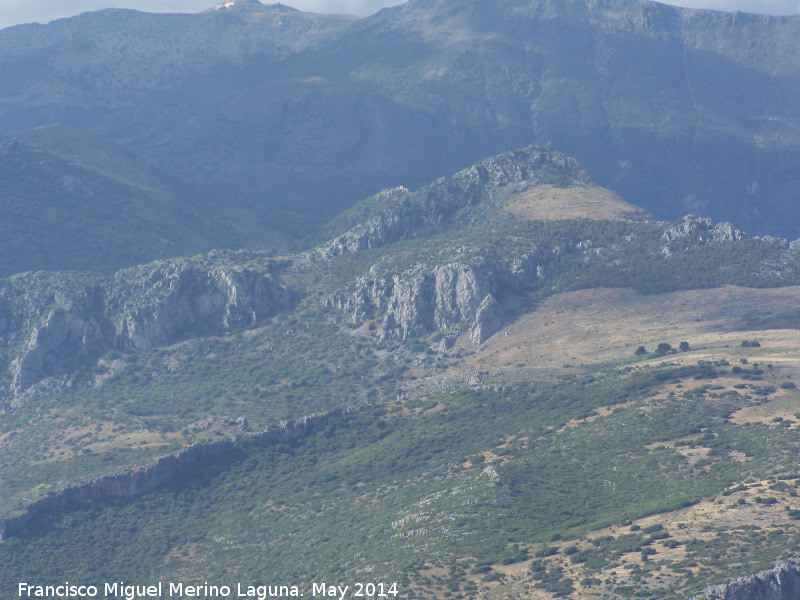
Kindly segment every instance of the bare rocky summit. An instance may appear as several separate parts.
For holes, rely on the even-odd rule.
[[[402,187],[385,191],[364,202],[367,214],[357,206],[328,227],[333,228],[339,223],[358,218],[364,220],[316,250],[326,260],[342,254],[376,247],[421,235],[430,234],[447,227],[464,227],[476,222],[501,206],[504,198],[518,186],[522,187],[549,184],[566,185],[589,181],[575,160],[551,149],[530,146],[489,158],[450,177],[444,177],[413,193]]]

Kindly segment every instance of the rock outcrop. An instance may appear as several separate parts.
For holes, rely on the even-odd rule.
[[[470,335],[473,346],[477,346],[483,343],[502,327],[504,314],[502,307],[498,301],[490,294],[483,299],[476,312],[475,323]]]
[[[661,251],[668,256],[674,248],[674,244],[680,241],[689,241],[693,243],[717,243],[737,241],[746,237],[744,233],[734,228],[732,224],[725,222],[714,224],[710,218],[697,217],[693,215],[686,215],[679,221],[666,227],[661,238],[665,244]]]
[[[45,497],[31,504],[24,513],[0,520],[0,541],[19,535],[40,515],[49,514],[62,509],[72,502],[139,495],[154,489],[159,485],[174,478],[187,467],[220,457],[234,449],[238,443],[235,439],[193,445],[175,455],[168,455],[126,473],[117,473],[101,477],[80,485],[69,487],[56,494]],[[299,439],[324,427],[334,415],[325,414],[309,416],[299,420],[286,423],[246,438],[250,441],[266,445],[284,443]]]
[[[112,318],[116,334],[115,347],[125,350],[140,350],[174,342],[183,337],[220,333],[253,325],[292,305],[296,296],[268,272],[264,267],[235,265],[216,266],[177,260],[156,263],[118,273],[115,279],[124,282],[122,286],[113,288],[110,304],[116,309]],[[132,288],[135,295],[130,296],[127,291]]]
[[[373,207],[368,216],[331,241],[316,249],[317,254],[326,259],[431,233],[453,224],[464,225],[474,222],[499,207],[505,195],[521,186],[547,184],[564,185],[588,180],[575,160],[559,152],[544,148],[531,146],[492,157],[454,175],[442,178],[414,193],[402,187],[386,191],[366,201],[365,205]],[[350,214],[361,214],[357,207]],[[347,221],[347,213],[340,221]]]
[[[26,273],[0,281],[0,358],[12,381],[5,395],[17,400],[25,390],[45,378],[66,376],[82,366],[91,364],[111,349],[125,352],[147,349],[202,335],[218,334],[255,325],[294,304],[299,296],[272,274],[269,259],[213,253],[204,257],[161,261],[119,272],[112,278],[73,273]]]
[[[460,323],[474,318],[479,305],[485,296],[498,288],[493,265],[479,258],[468,263],[455,263],[437,266],[431,270],[405,277],[393,276],[391,293],[388,298],[379,335],[381,339],[416,337],[434,331],[444,331]]]
[[[478,256],[434,266],[419,264],[410,269],[398,272],[375,265],[363,276],[334,292],[327,300],[328,305],[343,311],[350,323],[357,324],[369,319],[380,319],[379,340],[414,338],[437,331],[447,333],[438,347],[442,351],[449,349],[463,326],[471,325],[470,340],[473,345],[480,345],[500,329],[504,321],[503,302],[519,292],[542,283],[552,274],[550,264],[564,252],[559,247],[551,250],[532,248],[529,252],[502,262],[489,260]]]
[[[439,347],[443,350],[451,348],[459,332],[447,331],[462,325],[471,325],[470,341],[479,346],[502,326],[504,315],[502,304],[510,294],[549,278],[549,263],[563,251],[559,248],[547,249],[532,246],[528,252],[498,260],[485,259],[480,248],[463,249],[453,253],[460,257],[449,262],[420,264],[399,271],[376,264],[367,273],[332,294],[327,303],[345,312],[349,321],[354,324],[375,318],[382,319],[378,335],[380,340],[413,338],[436,331],[448,332]],[[358,205],[337,219],[334,226],[346,231],[310,252],[308,256],[326,260],[412,238],[430,235],[447,228],[458,228],[477,224],[490,213],[500,208],[510,195],[528,187],[547,184],[560,186],[589,181],[575,160],[548,148],[530,146],[487,159],[450,177],[444,177],[414,192],[402,187],[384,191]]]
[[[328,304],[346,312],[349,322],[356,323],[369,318],[383,317],[378,335],[381,340],[416,337],[436,331],[446,331],[464,322],[477,321],[478,312],[489,297],[493,299],[492,313],[496,318],[499,304],[492,296],[499,288],[498,274],[503,267],[481,258],[467,260],[429,267],[422,265],[401,273],[381,272],[376,266],[364,277],[358,279],[350,285],[335,292],[328,300]],[[484,306],[485,319],[479,336],[481,343],[490,336],[489,329],[497,323],[497,319],[488,319],[489,314]]]
[[[800,563],[784,564],[777,565],[772,569],[736,579],[728,583],[711,586],[691,598],[691,600],[795,600],[800,597]]]

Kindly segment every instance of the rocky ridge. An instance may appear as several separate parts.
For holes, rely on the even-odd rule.
[[[689,600],[794,600],[800,597],[800,564],[795,562],[790,564],[782,563],[771,569],[747,576],[738,578],[725,584],[710,586]]]
[[[439,253],[456,258],[443,259],[436,256],[408,267],[386,265],[384,261],[372,265],[365,274],[355,278],[328,296],[326,304],[343,312],[347,321],[355,326],[374,318],[380,325],[376,334],[379,340],[416,338],[436,331],[444,334],[438,349],[446,352],[465,329],[469,331],[468,339],[471,346],[478,346],[502,328],[509,308],[516,305],[524,293],[539,290],[560,277],[565,269],[558,261],[582,256],[585,261],[602,260],[609,264],[617,263],[620,270],[627,270],[619,261],[625,256],[619,247],[632,241],[632,236],[606,248],[597,246],[589,239],[560,239],[556,245],[539,246],[534,239],[526,250],[492,258],[486,247],[465,247],[443,248]],[[665,257],[704,245],[734,243],[749,238],[746,234],[736,229],[729,223],[714,224],[710,219],[689,215],[674,223],[656,222],[651,224],[660,233],[660,251]],[[798,242],[765,237],[761,240],[777,250],[775,266],[759,275],[781,278],[794,270]],[[352,231],[365,231],[356,226]]]
[[[469,330],[468,343],[477,347],[502,328],[509,305],[514,305],[521,293],[539,288],[548,280],[558,277],[560,272],[557,261],[571,254],[583,256],[585,260],[602,256],[613,262],[620,245],[607,248],[594,247],[592,240],[562,239],[555,246],[539,247],[534,239],[526,250],[490,259],[485,248],[476,245],[439,248],[437,254],[411,265],[387,266],[385,259],[329,295],[326,302],[344,313],[347,321],[356,326],[373,318],[381,324],[376,334],[379,340],[416,338],[434,332],[444,333],[439,351],[447,351],[464,330]],[[489,158],[450,177],[443,178],[415,192],[400,188],[385,191],[357,205],[335,221],[346,232],[304,254],[307,258],[332,261],[340,257],[410,239],[433,235],[449,228],[463,228],[483,224],[487,216],[503,206],[504,201],[520,190],[543,184],[566,186],[589,181],[576,162],[556,151],[531,146]],[[666,257],[694,246],[737,242],[749,237],[729,223],[713,223],[711,219],[688,215],[676,222],[651,222],[652,226],[660,232],[660,252]],[[793,247],[786,241],[764,238],[785,250]]]
[[[334,222],[336,224],[360,217],[359,222],[331,241],[320,246],[314,251],[321,257],[328,260],[340,255],[377,247],[402,240],[433,233],[449,226],[463,226],[477,222],[480,218],[500,207],[504,198],[510,193],[531,185],[549,184],[566,186],[575,182],[589,181],[574,159],[548,148],[529,146],[487,159],[450,177],[443,177],[413,193],[403,187],[385,191],[359,205]],[[365,219],[361,215],[366,207],[368,211]]]
[[[741,240],[748,236],[737,229],[730,223],[726,222],[714,224],[710,218],[698,217],[694,215],[686,215],[675,224],[665,224],[665,230],[661,237],[664,244],[662,251],[667,257],[683,240],[684,246],[687,241],[697,243],[718,243]]]
[[[25,273],[0,281],[0,364],[6,372],[1,393],[14,406],[32,386],[47,378],[67,378],[75,369],[91,364],[110,350],[127,352],[147,349],[202,335],[211,335],[252,326],[293,305],[300,296],[271,273],[275,266],[269,259],[234,253],[212,253],[201,257],[161,261],[118,272],[111,278],[75,273]]]
[[[549,251],[533,246],[529,252],[504,262],[489,260],[468,250],[461,259],[441,264],[420,264],[400,271],[375,265],[366,273],[330,295],[326,303],[346,313],[348,321],[354,324],[381,315],[382,321],[378,335],[380,340],[413,338],[436,331],[446,332],[468,322],[471,344],[478,346],[502,327],[504,316],[502,300],[510,294],[545,278],[546,263],[562,253],[560,247]],[[414,193],[402,187],[388,190],[363,202],[336,221],[352,224],[345,233],[307,253],[326,260],[412,238],[430,235],[449,227],[464,227],[480,223],[482,218],[499,208],[510,194],[530,186],[549,184],[564,186],[588,180],[575,160],[550,149],[530,146],[489,158],[450,177],[442,178]],[[442,341],[445,350],[453,340],[452,334]]]

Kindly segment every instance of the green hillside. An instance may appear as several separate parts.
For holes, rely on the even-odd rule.
[[[796,433],[800,412],[797,318],[800,314],[797,248],[784,240],[748,237],[731,226],[692,216],[662,223],[577,175],[575,162],[544,148],[525,148],[487,160],[414,192],[398,190],[367,200],[339,220],[335,238],[289,258],[231,252],[156,263],[102,277],[41,274],[2,280],[7,357],[0,435],[0,511],[4,586],[20,581],[126,582],[228,585],[293,585],[310,597],[314,585],[395,584],[402,598],[609,597],[686,598],[705,586],[793,559],[800,535]],[[579,206],[580,218],[557,218]],[[150,461],[189,448],[176,459]],[[94,330],[109,332],[89,345]]]
[[[222,458],[183,471],[179,479],[137,499],[74,504],[56,515],[41,516],[22,538],[12,538],[0,546],[8,579],[46,581],[56,573],[73,581],[207,581],[235,587],[235,583],[291,582],[305,590],[318,581],[355,582],[399,582],[402,597],[441,597],[449,592],[467,597],[533,588],[557,596],[585,597],[630,586],[655,598],[677,598],[710,581],[754,571],[789,555],[800,534],[798,522],[780,516],[768,530],[717,527],[711,540],[687,539],[680,525],[638,528],[631,526],[656,514],[667,521],[672,513],[770,481],[769,497],[794,505],[797,472],[777,465],[784,454],[798,452],[792,426],[742,428],[727,422],[731,413],[753,402],[734,392],[709,394],[729,368],[700,367],[658,368],[646,373],[565,377],[556,384],[519,385],[503,390],[470,391],[432,396],[423,401],[379,403],[333,419],[316,434],[291,444],[236,443]],[[638,406],[668,381],[704,390],[642,409]],[[707,458],[689,465],[676,444],[706,450]],[[622,562],[635,567],[629,582],[609,578]],[[630,530],[621,536],[596,536],[611,525]],[[744,452],[749,458],[745,471],[731,453]],[[670,555],[676,546],[686,552],[682,561]],[[598,409],[615,409],[598,420]],[[767,434],[771,445],[758,442]]]
[[[238,207],[236,215],[202,189],[170,176],[111,142],[61,125],[49,125],[0,139],[0,223],[3,233],[0,243],[0,275],[39,270],[76,270],[108,273],[161,258],[178,257],[219,248],[253,248],[266,249],[284,246],[295,237],[285,225],[288,216],[262,211],[256,217],[244,207]]]

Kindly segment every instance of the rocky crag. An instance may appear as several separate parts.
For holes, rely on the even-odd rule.
[[[546,148],[530,146],[502,154],[485,160],[450,177],[443,177],[413,193],[402,187],[385,191],[348,211],[343,217],[335,220],[332,228],[350,225],[345,232],[315,250],[322,257],[328,259],[344,254],[381,246],[402,240],[433,233],[447,227],[471,225],[501,206],[504,198],[523,187],[548,184],[564,186],[588,180],[575,160],[559,152]]]
[[[0,281],[0,363],[5,371],[1,393],[12,408],[32,386],[48,378],[64,378],[80,367],[91,364],[110,350],[127,352],[147,349],[202,335],[218,334],[255,325],[294,305],[300,294],[290,289],[273,274],[276,264],[263,256],[233,253],[212,253],[201,257],[161,261],[119,272],[109,278],[77,273],[24,273]]]
[[[235,439],[193,445],[175,455],[168,455],[128,472],[110,474],[79,485],[66,488],[58,493],[43,498],[30,505],[23,513],[0,520],[0,541],[22,534],[37,517],[63,509],[71,503],[90,500],[94,501],[115,497],[128,497],[142,494],[180,475],[183,470],[193,465],[217,458],[233,450],[239,442]],[[247,437],[247,441],[268,444],[286,443],[299,439],[324,427],[334,415],[325,414],[308,416]]]
[[[601,249],[587,239],[562,239],[554,244],[537,246],[535,239],[524,249],[492,259],[480,245],[437,248],[423,261],[387,266],[386,261],[374,264],[365,272],[329,295],[327,304],[344,312],[348,321],[355,326],[374,318],[380,325],[377,334],[379,340],[415,338],[438,331],[444,335],[438,350],[448,350],[466,329],[471,346],[478,346],[502,328],[509,308],[518,304],[521,294],[543,288],[546,282],[559,278],[563,269],[558,263],[564,258],[582,256],[586,262],[594,257],[608,256],[610,261],[619,260],[619,245]],[[489,158],[450,177],[443,178],[413,193],[404,188],[391,189],[362,202],[336,220],[330,228],[345,232],[305,254],[308,258],[327,261],[411,239],[428,237],[446,230],[481,225],[520,191],[547,184],[565,187],[590,182],[574,160],[552,150],[531,146]],[[748,237],[729,223],[713,223],[711,219],[688,215],[676,222],[651,222],[660,237],[652,248],[666,257],[702,245],[738,242]],[[787,241],[767,238],[785,251],[791,247]]]
[[[382,340],[415,337],[436,331],[451,333],[442,340],[443,350],[453,343],[453,329],[468,323],[472,345],[479,345],[502,327],[504,316],[502,301],[512,293],[544,279],[547,263],[562,252],[560,248],[549,250],[532,247],[530,252],[503,262],[488,260],[467,250],[463,259],[442,264],[420,264],[400,271],[373,266],[369,272],[333,293],[327,303],[345,312],[349,321],[354,324],[381,315],[382,321],[378,336]],[[361,203],[335,221],[332,227],[347,230],[309,253],[324,260],[439,232],[445,229],[472,226],[500,208],[510,195],[528,187],[547,184],[565,186],[589,181],[575,160],[551,149],[530,146],[489,158],[450,177],[442,178],[415,192],[402,188],[388,190]]]
[[[795,562],[790,564],[778,564],[772,569],[736,579],[725,584],[711,586],[691,598],[691,600],[795,600],[800,597],[800,564]]]
[[[609,261],[620,260],[620,246],[606,248],[596,247],[590,239],[562,239],[554,246],[540,246],[533,243],[524,251],[493,259],[486,258],[483,247],[467,247],[445,249],[458,259],[439,263],[436,259],[406,268],[388,267],[381,263],[371,266],[367,272],[333,292],[327,299],[328,305],[341,310],[351,324],[358,325],[370,319],[380,320],[378,339],[383,340],[412,338],[435,332],[445,333],[439,349],[447,350],[464,328],[469,329],[469,342],[477,347],[502,328],[508,307],[518,303],[522,294],[541,289],[563,275],[563,262],[580,257],[587,261],[594,257],[607,256]],[[652,223],[661,232],[659,246],[664,257],[704,245],[737,242],[748,237],[729,223],[714,224],[710,219],[689,215],[674,223]],[[779,251],[797,250],[798,243],[764,237],[765,242],[776,245]],[[365,231],[366,227],[354,227],[353,231]],[[375,244],[385,243],[381,238],[375,238]]]
[[[732,224],[726,222],[714,224],[710,218],[699,217],[692,215],[687,215],[674,224],[665,224],[665,230],[661,237],[664,244],[662,248],[663,255],[669,256],[673,250],[693,244],[712,243],[718,243],[741,240],[748,236],[735,228]]]
[[[356,324],[372,318],[380,318],[379,340],[412,338],[438,331],[447,333],[442,341],[442,350],[449,348],[462,325],[470,328],[469,340],[477,347],[502,327],[504,320],[502,301],[510,300],[515,293],[545,280],[548,275],[548,265],[563,251],[559,248],[548,250],[533,247],[530,252],[505,262],[488,260],[480,256],[471,257],[458,261],[434,266],[422,264],[400,272],[383,269],[378,265],[373,266],[368,273],[336,291],[328,299],[328,304],[346,313],[349,322]]]

